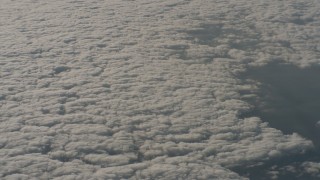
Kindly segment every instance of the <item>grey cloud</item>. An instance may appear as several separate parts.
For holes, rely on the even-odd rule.
[[[305,173],[306,173],[310,174],[316,178],[319,178],[320,177],[319,173],[320,175],[320,164],[317,162],[304,162],[302,165],[303,168]]]
[[[313,148],[313,144],[296,134],[286,135],[255,117],[243,118],[239,116],[253,108],[244,98],[255,98],[253,93],[244,96],[241,92],[258,88],[254,83],[245,84],[236,76],[246,70],[247,65],[256,66],[273,61],[281,60],[300,65],[318,64],[319,54],[317,49],[319,16],[315,10],[320,6],[316,0],[303,5],[306,10],[300,10],[295,6],[297,1],[250,1],[222,2],[170,0],[160,1],[139,0],[135,1],[83,1],[59,0],[54,2],[26,1],[22,2],[5,0],[1,8],[2,16],[0,56],[0,178],[7,179],[180,179],[247,179],[230,170],[235,167],[253,165],[289,154],[296,155]],[[305,164],[305,171],[316,172],[317,164]],[[302,16],[296,17],[297,12]]]

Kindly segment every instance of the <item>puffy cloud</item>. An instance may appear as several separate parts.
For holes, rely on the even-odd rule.
[[[242,114],[249,111],[253,106],[245,102],[246,98],[257,98],[252,94],[242,95],[258,86],[252,82],[243,82],[236,76],[241,72],[245,71],[248,65],[257,66],[273,61],[283,60],[300,65],[310,65],[319,61],[318,32],[319,15],[316,10],[320,5],[316,0],[301,5],[302,0],[287,1],[233,1],[227,2],[168,0],[162,1],[138,0],[134,1],[98,0],[83,1],[59,0],[54,2],[26,1],[21,2],[4,0],[2,8],[0,60],[0,178],[5,179],[122,179],[246,179],[229,169],[240,166],[251,166],[289,154],[299,154],[313,147],[312,143],[296,134],[288,135],[270,127],[260,119],[255,117],[242,118]],[[305,164],[306,171],[315,172],[317,166]]]
[[[320,175],[320,163],[316,162],[304,162],[302,165],[303,168],[305,173],[310,174],[314,177],[317,178],[319,178],[320,177],[319,173]]]

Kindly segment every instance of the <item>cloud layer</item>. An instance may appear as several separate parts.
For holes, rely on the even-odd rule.
[[[130,1],[98,0],[82,1],[60,0],[50,2],[33,0],[19,1],[4,0],[1,7],[0,46],[0,178],[5,179],[121,179],[246,179],[228,169],[237,166],[249,166],[288,154],[300,154],[313,147],[312,142],[304,139],[297,134],[286,135],[264,123],[258,117],[240,118],[241,113],[248,111],[253,107],[243,100],[242,93],[257,88],[254,83],[245,85],[236,75],[245,70],[248,64],[255,66],[281,60],[304,66],[319,62],[319,2],[315,0],[306,2],[301,0],[287,1],[216,1],[172,0],[158,1],[142,0]],[[316,164],[305,164],[306,171],[315,172],[318,168]]]

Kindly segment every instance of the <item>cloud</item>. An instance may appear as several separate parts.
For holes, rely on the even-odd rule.
[[[266,174],[268,178],[273,179],[282,179],[291,178],[310,179],[315,179],[319,178],[319,163],[317,162],[306,161],[304,162],[295,162],[282,166],[284,165],[276,165],[268,169]],[[262,172],[260,175],[261,176]]]
[[[254,165],[290,154],[299,154],[313,148],[313,143],[296,134],[286,135],[256,117],[240,117],[254,107],[247,103],[241,92],[256,88],[256,84],[241,81],[237,75],[249,66],[257,66],[280,60],[306,66],[318,62],[319,56],[318,49],[319,35],[318,30],[319,15],[315,10],[320,7],[317,1],[299,4],[300,0],[275,2],[241,1],[223,2],[170,0],[160,1],[139,0],[133,1],[100,1],[96,0],[84,1],[59,0],[54,2],[26,1],[22,2],[5,0],[2,4],[2,16],[0,56],[0,137],[0,178],[5,179],[88,179],[92,178],[107,179],[246,179],[229,169],[240,166]],[[306,171],[315,172],[316,165],[305,164]],[[254,93],[246,97],[255,98]]]
[[[310,174],[314,177],[317,178],[319,178],[320,176],[319,177],[320,169],[320,164],[317,162],[304,162],[302,165],[303,168],[305,173]]]

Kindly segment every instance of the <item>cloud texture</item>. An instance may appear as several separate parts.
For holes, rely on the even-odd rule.
[[[306,2],[301,0],[269,1],[224,1],[166,0],[162,1],[146,0],[100,0],[78,1],[71,0],[41,1],[34,0],[16,1],[4,0],[0,8],[0,78],[0,179],[186,179],[245,179],[229,169],[236,166],[252,165],[289,154],[300,154],[313,147],[312,142],[304,139],[297,134],[286,135],[264,123],[258,117],[240,118],[241,114],[253,108],[243,98],[241,93],[257,89],[254,83],[245,85],[236,75],[246,70],[247,65],[257,66],[273,61],[285,61],[301,66],[307,66],[319,62],[320,41],[319,37],[319,2],[315,0]],[[318,164],[305,164],[304,168],[312,173],[319,170]]]

